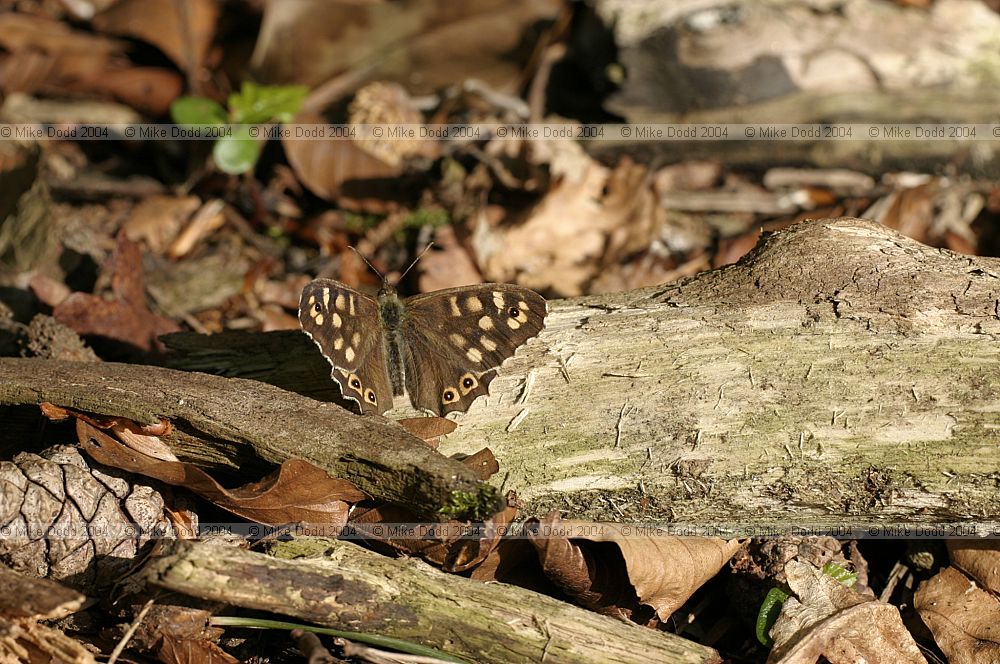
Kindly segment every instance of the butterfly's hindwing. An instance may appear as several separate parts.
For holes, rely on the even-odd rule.
[[[402,326],[402,335],[406,347],[403,353],[407,391],[415,407],[432,411],[441,415],[455,411],[465,412],[477,397],[488,393],[489,384],[496,375],[496,369],[523,344],[541,332],[547,311],[545,299],[530,289],[506,284],[482,284],[421,294],[405,300],[406,316]]]
[[[327,279],[318,279],[309,283],[302,292],[299,310],[299,319],[302,330],[315,342],[332,367],[331,376],[340,386],[344,397],[359,404],[362,412],[382,414],[393,406],[393,393],[386,366],[378,302],[339,282]]]

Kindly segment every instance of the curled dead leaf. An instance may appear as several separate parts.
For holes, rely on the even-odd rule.
[[[585,606],[611,615],[646,622],[652,619],[639,605],[651,607],[659,620],[665,620],[701,586],[715,575],[740,547],[738,540],[725,541],[717,538],[635,534],[629,525],[575,521],[562,521],[554,511],[541,521],[531,520],[533,527],[527,534],[538,550],[539,558],[547,575],[559,586]]]
[[[77,419],[77,433],[81,447],[99,463],[156,479],[175,486],[182,486],[228,511],[259,523],[274,525],[301,523],[317,526],[332,526],[336,532],[346,522],[350,504],[368,497],[349,481],[331,478],[322,470],[302,460],[291,459],[283,463],[278,470],[257,482],[230,490],[223,487],[205,472],[191,464],[179,462],[165,462],[133,450],[83,420]]]
[[[1000,596],[1000,543],[995,539],[979,539],[975,540],[947,539],[946,544],[951,559],[954,565],[962,570],[970,576],[985,589]]]
[[[995,596],[980,588],[957,569],[949,567],[921,584],[914,596],[914,607],[933,634],[936,642],[947,657],[950,664],[977,664],[983,662],[1000,662],[1000,603]]]
[[[179,67],[193,77],[203,65],[214,35],[219,10],[215,0],[187,0],[182,6],[171,0],[122,0],[115,3],[92,19],[93,26],[103,32],[134,37],[157,46]]]
[[[898,609],[894,606],[865,597],[809,564],[793,560],[785,566],[785,576],[794,595],[785,601],[781,613],[770,632],[775,644],[768,658],[768,664],[814,664],[824,657],[832,664],[855,664],[862,661],[872,664],[927,664],[925,659],[902,622]]]
[[[405,418],[397,421],[407,432],[424,441],[435,450],[440,437],[453,432],[457,427],[457,422],[439,417],[420,417],[416,418]]]
[[[282,143],[288,160],[300,181],[313,193],[326,200],[334,200],[340,193],[344,182],[369,180],[384,181],[398,177],[402,171],[399,166],[386,163],[351,140],[314,140],[307,138],[299,139],[282,137]],[[292,120],[297,125],[326,125],[326,119],[317,114],[303,111]]]

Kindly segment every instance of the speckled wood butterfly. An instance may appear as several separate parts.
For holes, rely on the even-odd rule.
[[[385,280],[376,300],[331,279],[316,279],[305,287],[300,298],[299,317],[301,328],[316,344],[333,367],[331,377],[339,383],[346,398],[358,402],[363,413],[383,413],[393,407],[393,396],[407,393],[414,407],[443,415],[454,411],[465,412],[477,397],[486,393],[502,362],[543,329],[547,302],[533,290],[508,284],[484,284],[441,290],[400,299],[391,285]]]

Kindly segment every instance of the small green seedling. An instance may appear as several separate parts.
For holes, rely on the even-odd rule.
[[[784,603],[790,596],[789,592],[781,588],[775,587],[770,590],[762,603],[756,622],[756,636],[759,642],[768,647],[774,644],[769,635],[769,632],[778,618]],[[822,567],[822,572],[848,587],[853,586],[857,579],[857,573],[849,571],[837,564],[829,562]]]
[[[263,86],[248,82],[244,82],[239,92],[232,93],[227,100],[228,110],[216,101],[202,97],[180,97],[171,104],[171,117],[177,125],[218,130],[219,136],[213,147],[213,159],[220,170],[230,174],[243,174],[254,168],[260,155],[261,147],[260,137],[253,135],[252,125],[271,122],[289,122],[300,109],[309,90],[304,86]]]

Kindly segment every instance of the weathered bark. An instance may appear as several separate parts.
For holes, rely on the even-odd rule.
[[[980,534],[998,529],[1000,510],[1000,346],[1000,261],[932,249],[871,222],[848,218],[807,222],[767,237],[738,264],[665,287],[557,303],[539,342],[549,355],[530,363],[519,359],[496,387],[490,405],[477,402],[441,448],[445,454],[487,444],[499,459],[507,487],[516,489],[531,514],[558,508],[575,517],[603,520],[669,523],[714,532],[753,534],[765,525],[808,528],[963,522]],[[531,364],[534,387],[523,405],[512,400]],[[516,416],[526,414],[514,431],[506,431]]]
[[[180,458],[212,466],[244,467],[260,460],[276,464],[293,457],[304,459],[330,472],[333,476],[348,479],[376,498],[407,506],[430,520],[459,515],[488,515],[502,503],[495,488],[478,481],[473,472],[460,463],[441,456],[400,427],[385,420],[362,419],[334,405],[311,400],[260,382],[232,379],[154,367],[108,363],[82,363],[51,360],[0,358],[0,405],[36,404],[45,401],[93,413],[130,418],[146,425],[167,417],[174,426],[174,432],[161,437]]]
[[[839,219],[808,222],[764,238],[758,248],[738,264],[670,286],[608,296],[551,302],[546,330],[505,365],[488,398],[475,403],[440,449],[447,454],[490,446],[502,464],[498,478],[527,502],[525,512],[538,515],[557,507],[573,518],[670,524],[695,531],[751,534],[768,524],[780,529],[967,522],[975,533],[989,532],[999,521],[1000,413],[1000,261],[934,250],[867,220]],[[326,373],[328,365],[317,357],[309,360]],[[529,372],[530,394],[519,403]]]
[[[429,645],[470,660],[487,662],[612,663],[638,662],[705,663],[722,661],[714,650],[672,635],[606,617],[518,587],[481,583],[441,572],[415,559],[390,559],[347,542],[308,540],[279,544],[273,557],[228,546],[180,541],[169,542],[164,552],[147,567],[146,579],[156,586],[213,601],[272,612],[336,629],[373,633]],[[309,555],[306,559],[288,560],[281,558]]]

